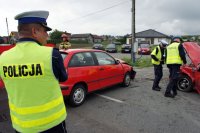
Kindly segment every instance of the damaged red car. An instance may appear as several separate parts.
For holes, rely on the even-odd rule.
[[[196,90],[200,95],[200,45],[199,47],[198,43],[192,42],[185,42],[184,41],[183,46],[188,56],[187,65],[185,65],[181,66],[180,70],[180,76],[177,83],[177,86],[180,91],[189,92],[193,90]]]

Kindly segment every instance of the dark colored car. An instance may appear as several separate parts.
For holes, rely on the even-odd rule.
[[[185,92],[189,92],[193,90],[196,90],[200,95],[200,47],[197,43],[193,42],[185,42],[184,41],[183,46],[188,56],[187,64],[182,66],[181,65],[180,71],[180,75],[177,84],[178,90]]]
[[[104,46],[101,44],[94,44],[92,48],[92,49],[105,50]]]
[[[131,44],[123,44],[121,47],[121,53],[127,53],[125,52],[130,53],[131,51]]]
[[[117,51],[117,49],[116,44],[109,44],[107,45],[105,50],[107,51],[105,52],[111,52],[116,53]]]
[[[138,50],[138,54],[143,55],[150,55],[151,54],[150,45],[145,43],[146,44],[140,44]]]

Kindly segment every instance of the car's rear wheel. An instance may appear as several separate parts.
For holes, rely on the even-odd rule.
[[[86,89],[82,84],[78,84],[77,86],[76,84],[72,91],[70,95],[70,100],[69,98],[70,102],[70,105],[75,106],[79,106],[84,103],[86,95]]]
[[[129,72],[127,72],[124,77],[123,83],[121,84],[125,87],[128,87],[130,85],[131,81],[131,77]]]
[[[178,78],[177,84],[178,90],[185,92],[189,92],[193,90],[193,86],[192,81],[190,77],[186,75],[180,75],[179,80]]]

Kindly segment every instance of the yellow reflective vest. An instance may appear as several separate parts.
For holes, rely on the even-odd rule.
[[[162,57],[160,46],[158,46],[155,48],[154,49],[151,54],[152,55],[153,55],[160,61],[156,61],[152,58],[151,62],[152,60],[152,64],[159,65]],[[156,50],[158,47],[158,53],[156,55]]]
[[[180,43],[175,42],[171,44],[167,47],[167,53],[166,64],[183,64],[183,60],[182,62],[181,58],[179,54],[179,49],[178,48],[180,44]]]
[[[65,50],[70,48],[71,46],[72,45],[68,42],[62,42],[61,44],[60,42],[59,49],[64,49]]]
[[[26,42],[19,42],[15,47],[8,51],[3,53],[0,57],[0,75],[3,80],[4,81],[8,96],[10,111],[11,118],[13,126],[17,131],[25,133],[36,133],[44,131],[49,129],[59,124],[66,119],[67,114],[60,87],[58,82],[53,73],[52,66],[52,48],[48,47],[41,46],[34,42],[28,41]]]

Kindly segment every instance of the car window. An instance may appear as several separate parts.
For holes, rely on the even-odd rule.
[[[149,48],[149,44],[140,44],[140,47],[143,48]]]
[[[102,46],[102,44],[95,44],[92,46]]]
[[[99,44],[95,44],[92,46],[99,46]]]
[[[115,44],[109,44],[108,43],[107,48],[115,48]]]
[[[115,62],[114,58],[113,58],[107,54],[102,52],[95,52],[95,54],[97,58],[99,65],[108,65],[115,64]]]
[[[67,57],[67,53],[61,53],[63,52],[60,53],[63,59],[63,60]]]
[[[77,53],[73,55],[70,61],[69,66],[70,67],[76,67],[87,66],[91,66],[95,65],[94,59],[93,58],[90,52],[80,52],[82,53]]]

